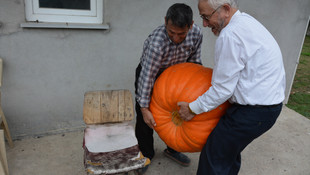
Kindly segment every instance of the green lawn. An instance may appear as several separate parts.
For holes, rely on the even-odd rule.
[[[303,46],[301,55],[300,56],[299,63],[295,76],[288,103],[287,106],[288,107],[294,110],[304,116],[310,119],[310,36],[306,36]]]

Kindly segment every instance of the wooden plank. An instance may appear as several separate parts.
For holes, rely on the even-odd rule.
[[[109,121],[114,122],[116,121],[115,116],[116,118],[115,114],[117,107],[118,101],[114,100],[116,99],[115,92],[113,95],[113,91],[102,91],[101,96],[101,113],[102,115],[95,118],[97,122],[95,123],[105,123]]]
[[[3,128],[4,129],[4,133],[8,141],[10,147],[13,148],[14,146],[11,136],[9,128],[5,117],[2,109],[1,104],[0,105],[0,128]],[[0,99],[1,97],[1,91],[0,93]]]
[[[124,97],[125,91],[120,91],[119,94],[118,98],[119,103],[118,108],[119,106],[118,113],[118,120],[120,121],[124,121],[125,119],[125,114],[124,116],[125,110],[125,102]]]
[[[0,174],[8,175],[9,173],[7,159],[5,146],[4,135],[4,131],[2,130],[0,130]]]
[[[0,58],[0,88],[2,85],[2,79],[3,65],[3,60],[4,59]]]
[[[125,119],[123,120],[132,120],[134,117],[134,106],[131,92],[129,91],[125,91],[124,98],[125,104],[124,117]]]
[[[93,91],[95,92],[89,92],[84,95],[84,103],[83,112],[83,116],[85,123],[94,123],[94,117],[99,116],[101,116],[100,103],[101,103],[100,96],[99,97],[100,92],[99,91],[97,92]]]
[[[112,122],[117,122],[128,121],[132,120],[134,116],[132,95],[129,90],[108,90],[104,91],[94,91],[86,92],[84,96],[83,117],[85,124],[96,124]]]

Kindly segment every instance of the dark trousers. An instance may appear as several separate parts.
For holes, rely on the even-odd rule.
[[[135,105],[136,113],[136,121],[135,134],[137,138],[140,151],[141,151],[144,156],[150,158],[148,159],[152,159],[154,156],[155,155],[154,146],[153,129],[150,128],[144,121],[142,113],[140,108],[141,108],[138,102],[136,100],[136,107]],[[136,77],[135,84],[135,92],[137,92],[137,81],[138,81],[141,69],[141,65],[139,64],[136,70],[136,72],[135,79]],[[168,151],[172,153],[176,153],[178,151],[176,151],[171,148],[167,146]],[[160,70],[156,77],[157,78],[163,71],[164,70]]]
[[[241,153],[244,148],[255,139],[270,129],[274,124],[282,109],[282,103],[278,105],[268,106],[252,106],[232,105],[221,119],[215,128],[209,136],[205,145],[201,151],[197,173],[199,175],[237,175],[241,165]]]

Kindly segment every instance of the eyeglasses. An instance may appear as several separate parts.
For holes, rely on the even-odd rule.
[[[200,16],[202,19],[207,21],[208,23],[209,21],[212,16],[218,9],[222,7],[222,5],[220,6],[213,11],[210,15],[206,16],[202,15]]]

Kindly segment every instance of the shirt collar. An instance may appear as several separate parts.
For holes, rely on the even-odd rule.
[[[237,16],[241,15],[241,13],[238,9],[233,15],[230,21],[233,21],[236,17],[237,19]]]
[[[221,33],[225,30],[227,26],[229,26],[231,22],[235,20],[237,17],[241,15],[241,13],[238,9],[233,15],[228,23],[222,30],[220,33],[221,36]]]
[[[170,38],[167,31],[166,26],[164,26],[164,32],[169,42],[169,43],[174,44],[175,44]]]

